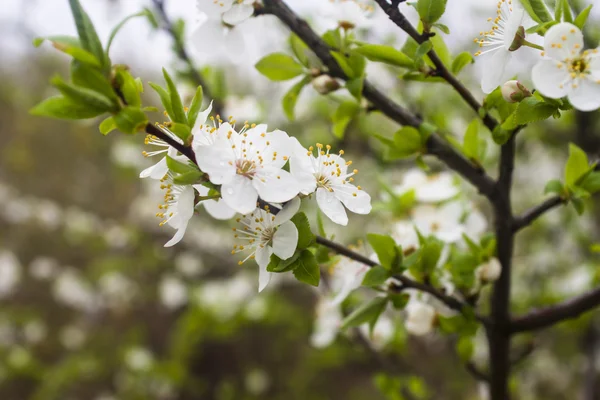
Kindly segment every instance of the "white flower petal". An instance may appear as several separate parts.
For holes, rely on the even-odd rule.
[[[185,224],[181,225],[177,230],[175,234],[172,239],[167,242],[164,246],[165,247],[170,247],[180,242],[182,239],[186,231],[188,223],[186,221]]]
[[[521,8],[514,8],[508,20],[504,30],[504,45],[506,50],[510,50],[509,49],[514,41],[517,33],[520,26],[522,26],[525,18],[525,11]],[[518,3],[518,1],[515,2]]]
[[[330,192],[326,189],[322,188],[318,188],[316,192],[316,196],[319,207],[324,214],[334,222],[340,225],[346,226],[348,222],[348,218],[346,212],[342,203],[338,200],[333,192]]]
[[[582,111],[592,111],[600,108],[600,83],[598,83],[589,79],[579,79],[577,87],[572,89],[568,96],[569,100],[575,109]]]
[[[248,214],[255,210],[257,205],[258,195],[257,191],[253,186],[251,180],[240,175],[235,175],[231,181],[222,185],[221,193],[222,197],[226,204],[234,210],[242,214]]]
[[[259,247],[255,254],[255,259],[259,267],[259,286],[258,291],[260,292],[267,286],[271,279],[273,273],[267,271],[267,267],[269,263],[272,252],[271,248],[267,246],[263,247]]]
[[[244,4],[235,5],[223,15],[223,21],[230,25],[236,25],[244,21],[252,16],[254,12],[254,8],[252,5]]]
[[[511,60],[512,56],[511,52],[503,48],[500,48],[493,52],[493,56],[487,57],[484,66],[481,84],[483,92],[487,94],[491,93],[495,89],[507,80],[510,76],[510,72],[508,69],[508,65]]]
[[[235,216],[236,212],[224,202],[225,201],[221,199],[217,201],[213,200],[206,200],[201,203],[204,207],[208,214],[214,218],[220,220],[228,220]]]
[[[235,0],[197,0],[197,4],[198,10],[206,14],[210,18],[217,18],[220,20],[222,14],[230,10]]]
[[[167,162],[166,161],[166,157],[163,157],[159,162],[152,166],[147,168],[140,173],[139,178],[145,178],[149,177],[152,179],[159,180],[163,178],[167,174],[168,170]]]
[[[287,221],[278,227],[273,237],[273,243],[272,245],[273,251],[277,256],[283,260],[290,258],[295,252],[298,241],[298,231],[293,222]]]
[[[226,139],[221,138],[217,138],[214,144],[207,146],[199,146],[194,149],[197,163],[202,172],[207,173],[211,182],[215,184],[223,184],[230,181],[236,175],[235,156],[230,144],[226,143]]]
[[[285,206],[281,211],[277,213],[273,222],[276,226],[288,221],[297,213],[299,209],[301,204],[301,200],[297,197],[296,197],[285,205]]]
[[[290,200],[299,194],[299,185],[295,177],[288,172],[282,169],[265,168],[257,173],[252,181],[252,183],[259,195],[264,201],[276,203],[282,203]]]
[[[544,50],[547,56],[558,61],[563,61],[567,59],[579,54],[583,48],[584,43],[583,39],[583,35],[580,29],[571,23],[559,23],[559,24],[552,26],[546,33],[544,37]]]
[[[215,53],[215,44],[224,42],[228,33],[226,29],[223,25],[220,19],[213,19],[209,18],[200,25],[194,32],[191,37],[192,44],[198,53],[208,55]],[[208,2],[213,0],[204,0]]]
[[[351,183],[344,184],[333,186],[335,197],[339,200],[351,211],[358,214],[368,214],[371,210],[371,196],[363,190],[360,190]]]
[[[532,79],[534,86],[539,92],[545,96],[556,99],[564,97],[568,92],[567,88],[568,84],[566,83],[570,78],[566,66],[553,60],[541,60],[532,68]]]

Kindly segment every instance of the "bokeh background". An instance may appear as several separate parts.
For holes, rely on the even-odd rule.
[[[158,186],[139,180],[139,172],[151,163],[142,156],[143,136],[100,135],[96,122],[72,123],[30,117],[28,109],[53,91],[47,82],[55,74],[67,75],[68,61],[48,45],[36,50],[30,43],[34,37],[75,33],[66,0],[2,0],[0,16],[0,400],[228,399],[478,399],[482,391],[456,354],[453,337],[434,334],[418,339],[407,336],[400,315],[391,315],[379,338],[348,332],[323,349],[310,345],[318,292],[281,275],[265,292],[258,295],[256,267],[249,262],[240,267],[230,253],[232,242],[229,223],[218,224],[202,215],[195,218],[183,242],[170,249],[162,247],[173,232],[159,226],[154,214],[160,198]],[[287,31],[268,16],[244,24],[248,51],[234,61],[216,42],[214,53],[193,53],[193,43],[186,42],[195,66],[202,68],[222,97],[227,115],[277,126],[308,144],[317,141],[343,147],[361,169],[361,183],[372,194],[377,210],[368,218],[353,217],[347,230],[326,227],[340,241],[364,248],[360,241],[366,232],[388,232],[395,218],[378,181],[393,187],[414,162],[385,163],[380,145],[369,135],[396,131],[397,127],[375,113],[353,121],[343,139],[331,134],[331,116],[336,102],[319,96],[310,88],[304,90],[293,124],[286,120],[279,102],[288,85],[270,83],[252,68],[260,57],[275,50],[286,51]],[[571,208],[557,210],[519,236],[512,308],[517,312],[579,294],[598,283],[599,256],[592,246],[600,241],[600,204],[592,198],[585,216],[579,218]],[[600,329],[594,312],[544,332],[521,337],[515,347],[527,355],[515,368],[514,386],[521,399],[599,399]],[[545,182],[561,176],[569,142],[576,142],[594,157],[600,157],[599,113],[568,113],[559,121],[549,121],[524,132],[520,141],[514,200],[520,210],[542,201]],[[460,139],[473,116],[443,85],[401,81],[396,71],[369,64],[369,78],[396,99]],[[182,72],[187,68],[175,54],[168,32],[154,29],[141,18],[128,25],[119,36],[112,54],[113,62],[126,64],[145,81],[160,81],[161,67]],[[452,52],[473,51],[472,39],[484,28],[497,3],[490,0],[449,0],[448,14],[442,19],[452,33],[444,38]],[[103,39],[124,16],[154,5],[148,0],[82,0]],[[193,0],[165,0],[166,11],[171,21],[184,20],[188,37],[201,20]],[[362,33],[366,39],[398,45],[406,39],[384,16],[375,13],[371,27]],[[331,22],[318,14],[320,0],[289,0],[289,4],[323,32]],[[588,24],[590,41],[595,46],[600,28],[600,7],[596,7]],[[477,94],[478,65],[470,66],[461,77]],[[186,73],[179,73],[180,90],[192,94],[194,89]],[[490,139],[485,164],[493,168],[498,155]],[[484,335],[480,335],[473,358],[485,359]],[[146,90],[145,103],[158,105],[158,98]],[[478,203],[481,199],[465,185],[464,190]],[[591,2],[572,1],[574,9]],[[427,158],[433,171],[442,168]]]

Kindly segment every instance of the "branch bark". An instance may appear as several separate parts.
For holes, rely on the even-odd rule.
[[[549,211],[557,207],[566,203],[567,201],[559,196],[555,196],[546,200],[542,203],[526,211],[521,215],[514,218],[513,227],[513,232],[517,232],[526,227],[530,225],[536,220],[544,214]]]
[[[333,76],[344,80],[348,78],[339,66],[331,54],[331,49],[310,27],[307,22],[294,13],[283,0],[263,0],[264,6],[258,10],[257,15],[272,14],[280,20],[306,44],[318,57],[328,69],[329,73]],[[482,168],[474,164],[452,148],[448,143],[436,134],[432,134],[426,142],[428,153],[435,156],[449,167],[460,174],[478,189],[481,194],[489,198],[493,196],[495,188],[493,179],[488,176]],[[391,119],[400,124],[418,128],[421,124],[422,120],[390,99],[365,79],[363,91],[363,96],[368,100],[380,111]]]
[[[565,320],[575,318],[582,314],[600,306],[600,286],[584,294],[565,301],[556,305],[535,310],[523,316],[513,319],[511,326],[511,332],[512,334],[537,330],[548,327]]]

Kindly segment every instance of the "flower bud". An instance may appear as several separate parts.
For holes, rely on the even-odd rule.
[[[406,330],[411,334],[419,336],[427,334],[431,332],[433,328],[436,316],[436,310],[431,305],[418,301],[412,301],[406,306],[407,317],[405,323]]]
[[[488,283],[496,281],[500,277],[502,268],[501,264],[497,258],[492,258],[485,263],[479,266],[476,271],[476,275],[482,283]]]
[[[312,84],[315,90],[319,93],[325,95],[336,90],[340,88],[339,82],[335,79],[328,75],[320,75],[312,80]]]
[[[512,81],[508,81],[501,86],[501,92],[503,97],[506,101],[510,103],[514,103],[519,102],[528,97],[532,96],[531,92],[523,85],[519,82],[515,80],[510,80]]]

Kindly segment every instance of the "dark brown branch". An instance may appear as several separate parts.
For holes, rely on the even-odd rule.
[[[546,200],[542,203],[526,211],[521,215],[514,218],[513,227],[513,232],[517,232],[533,223],[534,221],[547,212],[567,202],[566,200],[559,196],[555,196]]]
[[[177,150],[195,164],[197,164],[194,151],[191,147],[187,146],[176,141],[152,123],[148,123],[145,128],[146,133],[150,134],[159,138]]]
[[[556,305],[532,311],[526,315],[513,319],[511,326],[511,333],[516,333],[537,330],[548,327],[565,320],[575,318],[584,313],[600,306],[600,286],[584,294],[565,301]]]
[[[327,68],[332,76],[342,79],[348,79],[331,54],[331,49],[310,27],[306,21],[302,19],[291,10],[283,0],[264,0],[264,6],[258,9],[257,15],[270,14],[275,16],[286,25],[315,53]],[[444,140],[433,133],[426,142],[428,153],[435,156],[443,162],[450,168],[456,171],[477,188],[481,194],[491,198],[494,191],[494,181],[485,172],[482,168],[472,163],[455,150]],[[421,126],[422,120],[387,97],[370,83],[365,80],[363,92],[363,96],[385,115],[399,124],[415,127]]]
[[[430,294],[441,301],[449,307],[458,311],[462,311],[465,307],[469,307],[468,305],[463,303],[454,297],[449,296],[426,284],[414,281],[407,277],[402,275],[394,275],[394,278],[402,284],[402,288],[410,288],[419,290]],[[366,265],[370,267],[374,267],[380,265],[378,263],[365,256],[350,249],[340,244],[323,237],[317,236],[316,242],[321,245],[331,249],[337,253]]]
[[[459,94],[465,101],[478,115],[482,106],[468,89],[448,70],[434,50],[430,50],[427,54],[430,59],[435,66],[436,70],[436,75],[447,81]],[[384,12],[388,15],[389,19],[409,35],[413,39],[420,44],[428,40],[429,34],[420,34],[399,10],[397,5],[388,3],[387,0],[375,0]],[[486,113],[482,119],[487,128],[492,131],[497,127],[498,123],[493,117]]]
[[[152,1],[162,20],[164,26],[164,30],[169,33],[173,40],[177,56],[186,64],[188,68],[195,85],[202,86],[204,95],[213,100],[213,109],[216,115],[223,115],[223,105],[221,99],[217,99],[213,97],[210,87],[189,55],[181,39],[176,32],[173,24],[166,12],[164,5],[164,0],[152,0]]]

